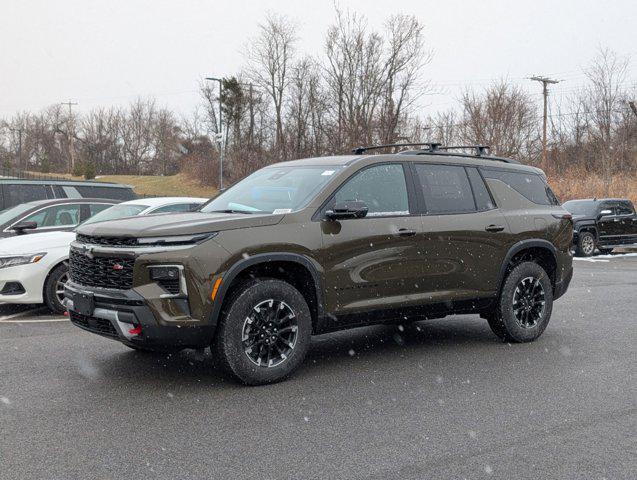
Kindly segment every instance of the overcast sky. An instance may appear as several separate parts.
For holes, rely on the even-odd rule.
[[[185,114],[193,110],[199,101],[197,90],[200,79],[205,75],[220,76],[235,74],[244,63],[242,52],[267,12],[283,13],[299,25],[299,50],[317,56],[323,55],[324,33],[334,19],[334,6],[332,1],[276,0],[247,1],[237,0],[1,0],[0,9],[0,117],[22,110],[38,110],[50,104],[71,99],[79,103],[80,110],[127,103],[139,96],[155,96],[158,102]],[[609,47],[621,55],[631,56],[628,85],[634,89],[637,79],[637,3],[633,0],[602,1],[574,0],[497,1],[357,0],[339,0],[339,7],[366,14],[370,26],[380,29],[385,19],[393,13],[414,14],[425,26],[425,42],[433,51],[433,59],[423,72],[436,86],[438,94],[427,97],[423,114],[453,106],[463,86],[482,87],[494,79],[505,77],[523,84],[540,99],[540,85],[524,79],[533,74],[549,75],[565,81],[553,88],[555,96],[573,91],[584,80],[582,70],[591,60],[600,45]]]

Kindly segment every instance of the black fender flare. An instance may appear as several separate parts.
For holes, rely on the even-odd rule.
[[[317,315],[319,321],[324,315],[324,307],[323,284],[322,277],[320,273],[322,269],[315,261],[304,255],[294,253],[275,252],[256,254],[243,259],[232,265],[223,275],[223,279],[215,298],[210,320],[211,325],[216,327],[221,311],[224,299],[236,277],[243,271],[250,267],[259,264],[264,264],[275,261],[283,261],[296,263],[306,268],[312,276],[315,285],[317,304]]]
[[[556,264],[557,264],[557,250],[551,242],[541,239],[526,239],[518,242],[511,246],[500,267],[498,282],[498,295],[500,294],[506,273],[507,268],[512,258],[519,252],[528,248],[542,248],[550,252]]]
[[[597,225],[595,222],[588,222],[575,226],[575,230],[578,234],[578,235],[583,232],[591,232],[594,236],[597,241],[599,239],[599,235]]]

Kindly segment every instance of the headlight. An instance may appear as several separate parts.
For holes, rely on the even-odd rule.
[[[19,255],[0,257],[0,268],[4,268],[21,265],[39,262],[47,253],[36,253],[38,254]]]

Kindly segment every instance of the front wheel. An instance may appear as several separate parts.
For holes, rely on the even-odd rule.
[[[595,236],[590,232],[581,232],[578,237],[576,252],[577,256],[587,257],[592,256],[595,250],[596,245]]]
[[[48,308],[54,313],[59,314],[63,314],[66,310],[62,302],[64,298],[64,287],[69,278],[68,270],[68,266],[66,263],[62,263],[54,268],[49,275],[46,280],[44,288],[44,300]]]
[[[224,368],[243,383],[251,385],[260,385],[279,381],[290,375],[302,362],[309,347],[312,324],[310,312],[306,300],[300,292],[287,282],[274,279],[255,279],[239,287],[230,299],[229,304],[224,309],[213,347]]]
[[[492,330],[497,336],[506,341],[519,342],[529,342],[538,338],[548,325],[551,316],[553,300],[553,293],[551,281],[544,269],[539,265],[533,262],[523,262],[512,269],[505,279],[497,306],[494,310],[487,315],[488,322]]]

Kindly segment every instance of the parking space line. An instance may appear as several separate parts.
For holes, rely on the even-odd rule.
[[[45,323],[64,322],[68,322],[69,320],[70,319],[62,318],[56,318],[52,319],[47,319],[25,320],[0,320],[0,323],[17,323],[21,324],[28,323]]]
[[[45,307],[41,307],[43,308],[39,308],[16,313],[11,315],[0,317],[0,322],[4,322],[13,319],[29,315],[36,314],[40,312],[45,310]]]

